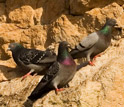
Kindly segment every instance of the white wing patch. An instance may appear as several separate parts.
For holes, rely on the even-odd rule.
[[[42,58],[45,56],[46,52],[44,52],[41,57],[37,60],[37,64],[38,63],[42,62]]]

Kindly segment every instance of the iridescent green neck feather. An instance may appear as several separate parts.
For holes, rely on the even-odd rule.
[[[70,55],[67,49],[66,48],[64,49],[59,49],[58,56],[58,60],[62,61],[63,60],[70,57]]]
[[[112,27],[108,25],[105,25],[100,31],[102,34],[107,35],[111,33]]]
[[[67,65],[74,65],[75,63],[73,59],[68,51],[69,50],[65,47],[62,48],[64,49],[60,48],[59,49],[57,60],[58,61],[62,64]]]

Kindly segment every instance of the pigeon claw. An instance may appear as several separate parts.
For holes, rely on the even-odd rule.
[[[28,76],[31,75],[31,72],[28,73],[22,77],[22,81],[23,80]]]
[[[89,61],[89,63],[91,66],[95,66],[95,64],[93,62]]]
[[[93,59],[93,61],[98,57],[102,56],[100,55],[102,54],[100,54],[96,55]]]
[[[37,76],[37,74],[36,72],[33,76],[33,77]]]
[[[57,89],[59,88],[55,89],[55,93],[58,94],[59,91],[63,91],[64,89],[63,88]]]

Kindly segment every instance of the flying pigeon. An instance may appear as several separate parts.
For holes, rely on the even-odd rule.
[[[39,73],[39,71],[42,75],[42,71],[47,68],[54,62],[56,61],[56,55],[55,53],[50,51],[51,50],[42,51],[34,49],[30,49],[24,48],[21,44],[17,43],[11,43],[8,48],[8,51],[9,49],[12,53],[13,58],[16,63],[19,67],[25,67],[31,69],[29,73],[27,73],[24,77],[23,75],[23,79],[27,76],[31,74],[31,73],[35,71],[35,72]],[[44,72],[43,73],[44,75]]]
[[[58,52],[57,61],[54,62],[53,65],[51,65],[48,71],[44,76],[37,86],[28,98],[32,101],[36,100],[41,97],[42,97],[50,91],[54,89],[55,89],[56,94],[59,91],[61,91],[63,87],[67,85],[69,82],[70,81],[71,81],[74,76],[76,72],[76,65],[68,50],[68,43],[64,41],[60,43],[59,46]]]
[[[76,46],[75,45],[75,49],[72,49],[70,53],[74,59],[83,58],[81,57],[86,57],[90,65],[94,65],[94,64],[91,60],[91,56],[93,59],[97,57],[96,55],[97,55],[102,52],[106,49],[107,49],[111,42],[111,37],[112,37],[111,35],[112,29],[116,24],[116,20],[114,19],[108,19],[105,24],[99,31],[95,32],[94,32],[90,34],[86,37]]]

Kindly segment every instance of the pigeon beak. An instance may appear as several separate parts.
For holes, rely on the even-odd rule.
[[[67,47],[72,50],[72,48],[70,44],[69,43]]]
[[[8,47],[7,51],[10,51],[10,48]]]
[[[119,25],[116,23],[115,26],[116,27]]]
[[[116,25],[113,27],[116,29],[121,28],[116,22]]]

